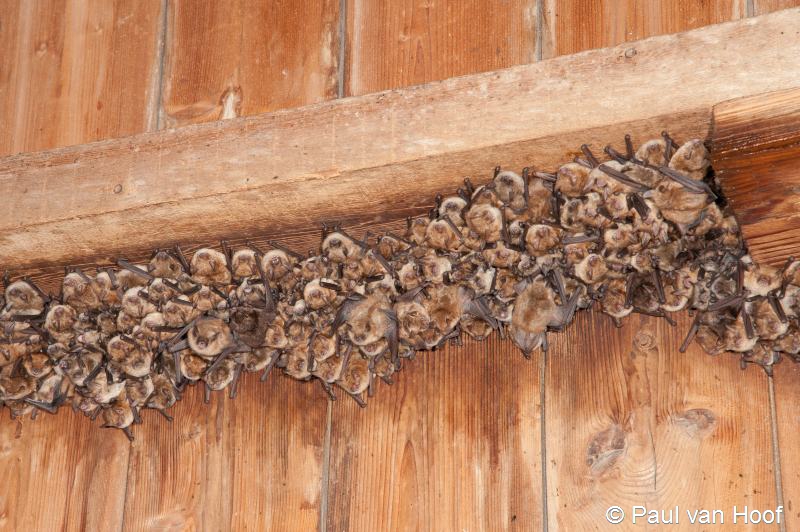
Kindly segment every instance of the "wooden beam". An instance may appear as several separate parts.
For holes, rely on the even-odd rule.
[[[713,112],[712,145],[712,163],[728,198],[737,216],[751,253],[756,260],[780,266],[790,256],[800,257],[800,88],[737,99],[716,105]]]
[[[13,269],[91,259],[104,260],[113,255],[181,241],[195,242],[256,233],[274,234],[326,220],[386,220],[424,209],[437,191],[454,189],[464,175],[483,176],[495,165],[552,168],[585,141],[599,149],[630,131],[638,141],[668,128],[680,139],[707,135],[711,106],[720,101],[798,85],[796,73],[800,68],[800,10],[794,9],[750,19],[559,58],[525,66],[284,111],[38,153],[19,155],[0,160],[0,194],[5,200],[0,215],[0,254],[4,267]]]

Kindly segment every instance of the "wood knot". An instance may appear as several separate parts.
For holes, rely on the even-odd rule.
[[[224,120],[241,116],[241,112],[243,95],[242,87],[236,86],[227,88],[221,96],[220,98],[219,105],[221,109],[219,119]]]
[[[182,438],[186,441],[191,441],[199,439],[199,438],[203,432],[202,428],[197,424],[193,424],[187,431],[182,434]]]
[[[626,433],[617,423],[608,428],[598,433],[593,437],[589,444],[587,451],[587,464],[593,476],[602,476],[613,467],[625,451],[626,445]]]
[[[648,351],[655,349],[657,344],[656,342],[655,335],[651,331],[647,330],[639,330],[634,337],[633,342],[633,346],[639,350]]]
[[[700,408],[698,409],[691,409],[676,415],[673,419],[674,423],[682,428],[690,437],[699,438],[703,438],[709,435],[715,428],[717,424],[717,419],[714,413],[708,409]]]
[[[150,529],[165,530],[185,530],[193,528],[192,523],[192,517],[186,509],[175,509],[161,514],[152,518],[149,523]]]

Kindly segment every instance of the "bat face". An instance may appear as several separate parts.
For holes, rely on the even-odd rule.
[[[326,360],[336,353],[336,338],[327,336],[322,334],[315,334],[310,341],[309,349],[311,354],[315,360],[320,361]]]
[[[438,213],[440,218],[448,217],[458,228],[463,227],[465,223],[463,216],[463,212],[467,206],[467,201],[458,196],[453,196],[444,199],[439,206]],[[398,246],[389,255],[383,254],[386,259],[390,258],[402,248]]]
[[[309,361],[309,354],[307,349],[300,347],[289,350],[286,364],[284,371],[287,375],[298,380],[304,380],[310,377],[311,373]]]
[[[192,278],[195,282],[205,285],[228,285],[231,281],[231,274],[227,266],[227,260],[224,254],[216,250],[208,248],[201,248],[193,256],[190,262]]]
[[[750,295],[754,295],[764,297],[770,292],[778,289],[781,284],[781,277],[777,269],[766,265],[756,265],[752,263],[746,267],[744,275],[744,287]]]
[[[222,390],[233,383],[235,376],[236,363],[231,359],[225,359],[213,369],[209,368],[205,375],[204,379],[207,386],[212,390],[217,391]]]
[[[68,344],[74,338],[75,334],[73,328],[77,320],[77,312],[73,307],[66,305],[55,305],[51,307],[46,316],[45,323],[45,328],[50,335],[58,342]]]
[[[494,330],[490,323],[484,320],[471,315],[466,315],[461,317],[460,324],[462,330],[475,340],[482,340],[488,337]]]
[[[465,305],[470,298],[470,290],[457,285],[442,285],[430,288],[429,297],[424,299],[422,303],[426,310],[436,330],[443,334],[449,333],[457,324]]]
[[[343,317],[348,327],[348,336],[354,345],[363,346],[376,342],[385,336],[389,327],[389,319],[384,311],[389,309],[390,305],[387,299],[378,294],[374,294],[352,305],[343,313]]]
[[[183,267],[179,259],[170,253],[164,250],[158,250],[151,259],[147,267],[147,272],[157,278],[164,278],[174,280],[178,279],[181,274],[188,273],[184,271]]]
[[[546,253],[556,247],[560,242],[562,231],[559,229],[549,225],[539,224],[534,224],[529,227],[525,236],[525,244],[527,252],[533,256],[538,256]]]
[[[258,266],[258,261],[255,250],[249,249],[240,249],[233,254],[231,260],[231,269],[234,280],[242,280],[256,277],[259,275]]]
[[[709,166],[709,153],[702,141],[698,139],[694,139],[686,142],[671,156],[669,163],[669,167],[675,170],[685,173],[691,178],[696,180],[700,180],[705,176]]]
[[[334,263],[341,263],[345,261],[347,257],[360,255],[361,249],[352,239],[337,231],[326,236],[322,243],[322,253],[328,260]]]
[[[316,377],[327,383],[334,383],[340,378],[344,367],[345,357],[341,356],[333,356],[320,361],[316,364],[312,374]]]
[[[378,238],[376,248],[383,258],[387,260],[393,259],[398,254],[406,250],[410,247],[407,243],[400,240],[400,238],[388,235],[385,235]]]
[[[589,254],[580,263],[575,266],[575,274],[580,280],[586,284],[594,284],[603,281],[609,271],[604,258],[597,254]]]
[[[659,166],[664,164],[665,160],[666,143],[664,139],[654,139],[646,142],[639,147],[635,154],[636,159],[640,160],[651,166]]]
[[[413,338],[424,330],[430,326],[430,317],[427,311],[423,305],[416,301],[402,301],[395,304],[394,309],[400,326],[399,331],[400,338],[404,340]]]
[[[484,249],[482,254],[485,260],[494,268],[509,269],[520,260],[520,253],[513,249],[507,248],[503,242],[498,242],[496,247]]]
[[[736,352],[747,352],[753,350],[757,343],[758,338],[754,336],[750,337],[745,322],[745,318],[740,314],[733,323],[726,326],[722,337],[722,341],[724,346],[724,350]]]
[[[136,317],[130,315],[123,311],[120,311],[117,316],[116,325],[116,329],[121,332],[126,333],[130,333],[138,325],[139,321]]]
[[[610,249],[614,250],[625,249],[630,250],[631,247],[638,243],[638,236],[634,228],[631,224],[619,223],[614,223],[604,231],[603,238],[606,249]]]
[[[295,262],[285,251],[276,249],[267,252],[263,257],[261,261],[261,267],[268,279],[272,282],[276,282],[291,272],[294,266]]]
[[[427,224],[424,242],[434,249],[444,251],[454,251],[459,248],[462,238],[461,232],[458,229],[449,219],[440,219],[434,220]]]
[[[341,387],[351,394],[360,394],[364,392],[369,385],[369,362],[359,356],[355,356],[350,359],[348,364],[338,382]]]
[[[154,386],[151,378],[148,376],[141,379],[126,379],[125,384],[125,391],[126,395],[130,400],[132,404],[137,406],[146,404],[148,399],[154,391]]]
[[[31,284],[26,281],[16,281],[7,287],[4,295],[5,299],[5,311],[12,315],[23,316],[34,316],[42,313],[45,306],[45,300],[42,296]]]
[[[133,287],[125,292],[122,299],[122,308],[125,313],[133,318],[141,319],[148,314],[156,311],[157,307],[146,298],[142,290],[137,287]]]
[[[282,349],[288,345],[288,338],[285,329],[285,323],[282,317],[279,316],[275,318],[267,329],[265,335],[264,345],[274,349]]]
[[[222,320],[218,318],[207,317],[197,319],[192,327],[188,330],[188,344],[194,353],[202,357],[207,358],[214,357],[220,354],[224,349],[230,345],[231,339],[231,332],[229,326]]]
[[[251,307],[240,306],[233,309],[230,315],[230,325],[231,329],[243,343],[251,347],[259,347],[263,344],[269,321],[265,311]]]
[[[146,292],[141,292],[146,295],[146,300],[151,303],[159,307],[164,305],[169,300],[178,295],[178,292],[162,278],[156,278],[149,285]]]
[[[337,297],[337,292],[327,286],[336,286],[332,280],[327,280],[329,284],[325,284],[325,280],[316,279],[306,284],[303,290],[303,298],[309,308],[313,310],[319,310],[333,303]]]
[[[100,298],[93,287],[93,280],[87,277],[74,272],[70,272],[65,277],[62,283],[62,301],[77,312],[84,312],[98,308],[101,305]]]
[[[155,373],[152,378],[154,388],[153,392],[148,399],[147,407],[163,411],[175,404],[177,398],[176,391],[172,382],[166,375]]]
[[[379,356],[386,352],[389,346],[387,341],[385,338],[381,338],[376,341],[372,343],[364,345],[359,346],[360,352],[366,357],[371,359]]]
[[[574,198],[582,195],[585,191],[589,182],[589,176],[591,169],[583,165],[576,163],[567,163],[559,168],[556,175],[555,189],[565,197]]]
[[[471,206],[466,214],[466,220],[469,228],[477,234],[484,242],[491,243],[499,241],[501,239],[503,227],[503,218],[501,210],[489,204],[484,203]]]
[[[755,334],[761,339],[766,340],[775,340],[784,335],[789,329],[789,324],[788,319],[782,320],[775,308],[768,299],[761,299],[754,301],[745,303],[745,310],[751,317],[753,324]]]
[[[41,379],[52,373],[53,365],[48,356],[42,353],[33,353],[23,358],[22,366],[26,373],[31,377],[35,379]]]

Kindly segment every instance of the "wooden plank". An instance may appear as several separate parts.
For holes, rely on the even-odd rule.
[[[608,507],[618,505],[627,513],[619,530],[647,529],[646,521],[631,522],[633,504],[667,512],[677,505],[681,513],[679,525],[663,525],[670,528],[692,530],[698,526],[688,522],[685,509],[722,509],[725,517],[725,529],[732,528],[732,506],[775,510],[777,504],[771,448],[770,414],[766,375],[756,366],[741,372],[736,356],[708,357],[696,343],[684,354],[677,352],[684,331],[689,328],[690,318],[682,313],[676,329],[652,318],[631,317],[621,329],[615,329],[608,318],[592,313],[581,313],[565,335],[554,335],[545,384],[546,439],[549,521],[548,530],[603,530]],[[736,530],[773,530],[775,525],[742,527],[740,522]]]
[[[125,501],[125,528],[132,530],[156,529],[259,530],[309,530],[318,527],[325,434],[327,418],[324,395],[321,389],[283,377],[276,372],[266,383],[260,383],[255,375],[246,376],[240,384],[239,396],[232,401],[223,393],[214,394],[209,405],[203,404],[203,390],[194,386],[170,412],[176,418],[171,425],[155,412],[146,414],[143,426],[134,428],[136,439],[132,447],[127,494]]]
[[[0,190],[11,208],[0,212],[0,247],[10,268],[47,262],[63,263],[79,257],[94,258],[182,241],[203,241],[255,232],[279,233],[293,227],[359,214],[376,219],[390,219],[398,209],[419,211],[437,191],[453,187],[463,175],[481,176],[498,162],[513,168],[531,164],[549,169],[586,141],[598,148],[629,131],[638,137],[666,128],[682,138],[706,134],[710,105],[727,98],[794,86],[800,59],[800,39],[794,38],[800,23],[800,10],[788,10],[758,18],[639,42],[636,56],[627,59],[621,47],[580,54],[498,72],[462,77],[417,88],[387,92],[250,118],[235,119],[43,153],[0,160]],[[615,83],[596,84],[599,72]],[[664,94],[692,94],[692,98],[664,98]],[[281,209],[264,208],[265,201]]]
[[[712,163],[728,198],[735,211],[751,253],[756,260],[779,266],[790,256],[800,256],[800,168],[797,163],[800,158],[800,88],[725,102],[714,106],[712,135]]]
[[[392,2],[377,0],[347,0],[347,64],[345,82],[345,94],[349,96],[408,86],[456,76],[497,69],[535,61],[535,18],[536,2],[532,0],[510,0],[502,2],[464,2],[449,0],[434,2],[415,0],[403,0]]]
[[[380,382],[365,411],[342,393],[334,405],[332,419],[328,530],[406,530],[541,529],[542,493],[540,443],[539,364],[522,358],[509,341],[502,341],[495,335],[482,342],[466,340],[463,347],[448,347],[438,352],[420,353],[415,361],[406,363],[391,388]]]
[[[325,440],[328,410],[321,389],[292,381],[276,372],[265,385],[252,376],[243,379],[235,403],[218,394],[210,406],[202,404],[202,391],[193,389],[175,409],[174,427],[153,416],[137,431],[129,471],[125,526],[133,530],[166,528],[223,530],[228,529],[280,530],[317,528],[321,514]],[[164,84],[160,123],[169,127],[245,115],[322,101],[337,96],[339,1],[333,0],[306,2],[273,2],[262,0],[243,0],[224,3],[182,2],[169,4]],[[319,240],[316,232],[300,234],[301,249]],[[143,189],[129,189],[126,181],[124,193],[141,194]],[[288,245],[298,245],[298,239],[289,238]]]
[[[761,15],[784,9],[792,8],[800,6],[800,1],[796,0],[753,0],[753,15]]]
[[[169,24],[161,116],[161,124],[170,127],[253,114],[317,102],[336,97],[339,50],[338,26],[339,0],[290,1],[236,0],[225,2],[169,2]]]
[[[150,104],[159,80],[157,52],[161,17],[159,2],[112,1],[71,2],[50,0],[31,2],[4,2],[0,15],[0,45],[4,60],[0,62],[0,154],[33,151],[142,132],[153,126],[154,109]],[[0,474],[4,487],[0,499],[0,530],[115,530],[121,528],[129,453],[128,442],[99,429],[77,414],[64,410],[56,417],[41,415],[37,421],[0,419]]]
[[[160,63],[157,58],[161,13],[160,3],[129,0],[70,2],[63,0],[41,0],[20,2],[4,2],[0,19],[0,45],[4,59],[0,64],[0,120],[4,125],[0,130],[0,155],[39,150],[140,133],[147,130],[152,113],[147,104],[153,91],[157,91]]]
[[[121,526],[125,495],[125,478],[128,466],[129,446],[127,441],[91,425],[83,416],[72,412],[67,407],[54,417],[44,414],[34,421],[29,419],[10,421],[6,410],[0,422],[0,476],[3,480],[3,489],[0,495],[0,530],[118,530]]]
[[[786,517],[786,530],[796,530],[800,524],[800,436],[797,429],[800,424],[800,414],[797,407],[800,396],[800,367],[797,363],[787,360],[775,368],[774,377],[777,435],[781,464],[781,471],[783,495]]]
[[[643,2],[632,0],[544,0],[543,21],[542,57],[546,58],[575,53],[585,50],[615,45],[657,35],[679,32],[746,17],[746,0],[729,0],[700,2],[693,0],[681,0],[666,2]],[[629,53],[636,53],[636,47],[631,47]]]
[[[333,530],[400,529],[462,530],[476,528],[541,528],[542,520],[538,367],[514,353],[511,344],[494,339],[483,343],[468,341],[464,348],[447,348],[441,352],[422,355],[395,378],[400,382],[388,389],[384,384],[365,412],[344,396],[333,405],[326,528]],[[526,0],[490,4],[451,2],[424,3],[407,1],[392,3],[354,0],[348,1],[346,94],[353,95],[419,83],[532,61],[535,57],[534,2]],[[454,180],[446,188],[455,189]],[[419,197],[426,204],[431,198]]]

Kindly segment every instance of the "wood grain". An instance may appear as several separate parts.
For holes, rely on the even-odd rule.
[[[92,424],[81,415],[75,414],[67,408],[59,412],[57,417],[41,414],[38,419],[9,420],[6,410],[0,422],[0,475],[4,487],[0,495],[0,530],[117,530],[121,527],[125,495],[125,478],[128,466],[129,446],[126,439],[99,428],[100,422]]]
[[[347,0],[347,64],[345,82],[345,95],[356,95],[419,84],[451,77],[498,69],[534,61],[536,44],[535,25],[536,2],[532,0],[505,0],[501,2],[476,2],[460,0],[403,0],[388,2],[380,0]]]
[[[341,391],[333,409],[328,530],[419,530],[540,529],[542,525],[539,378],[539,363],[524,359],[509,341],[502,341],[495,335],[482,342],[465,340],[463,348],[449,346],[440,351],[420,354],[414,362],[407,362],[391,387],[380,382],[365,411]]]
[[[333,406],[326,525],[329,530],[410,529],[446,530],[540,528],[542,523],[538,366],[513,351],[511,344],[494,338],[482,343],[467,341],[465,346],[421,355],[396,376],[394,386],[377,384],[377,394],[364,412],[342,392]],[[504,67],[534,60],[534,1],[492,3],[448,1],[438,2],[405,1],[386,3],[367,0],[350,0],[347,4],[347,56],[345,95],[356,95]],[[382,197],[384,214],[396,217],[398,206],[410,206],[420,213],[420,201],[430,204],[434,179],[427,164],[419,166],[408,197],[402,202]],[[451,178],[439,185],[452,190],[463,173],[486,174],[492,163],[485,159],[469,172],[452,168]],[[406,118],[391,117],[392,133]],[[391,179],[400,185],[402,176],[394,171]],[[430,135],[431,128],[424,124],[423,135]]]
[[[137,439],[132,446],[127,488],[124,528],[132,530],[265,530],[312,529],[317,527],[320,509],[323,447],[327,419],[325,400],[320,389],[284,377],[276,371],[265,383],[260,383],[256,375],[246,375],[240,385],[238,398],[230,400],[225,393],[213,393],[210,405],[203,404],[203,388],[193,386],[170,413],[176,418],[171,424],[155,412],[144,414],[145,425],[133,428]]]
[[[161,125],[168,127],[255,114],[327,100],[337,95],[339,46],[338,30],[339,0],[235,0],[223,2],[169,2],[168,35],[161,116]]]
[[[656,35],[675,33],[742,18],[746,16],[746,0],[708,0],[704,1],[688,0],[667,1],[603,0],[544,0],[543,17],[542,57],[546,58],[575,53],[589,49],[616,45]]]
[[[778,444],[781,462],[781,471],[787,530],[796,530],[800,525],[800,436],[797,429],[800,424],[800,413],[797,408],[800,397],[800,365],[787,359],[775,368],[774,375],[775,397],[777,420]]]
[[[790,256],[800,256],[800,142],[800,88],[725,102],[715,106],[711,138],[712,146],[712,163],[728,198],[736,214],[751,253],[756,260],[779,266]]]
[[[681,314],[677,329],[653,318],[629,317],[622,329],[615,329],[609,320],[595,313],[580,313],[573,327],[553,340],[545,385],[549,530],[602,530],[607,507],[618,504],[629,516],[618,528],[622,530],[642,529],[642,519],[632,524],[630,508],[635,504],[658,510],[707,508],[724,510],[726,519],[732,518],[732,505],[774,509],[776,502],[766,375],[754,366],[742,372],[736,357],[712,358],[694,343],[684,355],[677,351],[691,319]],[[668,528],[694,530],[684,512],[679,523]],[[736,528],[750,530],[775,529],[763,526]]]
[[[792,8],[800,6],[800,1],[796,0],[753,0],[753,7],[754,15],[760,15],[784,9]]]
[[[254,375],[243,378],[236,401],[217,393],[210,408],[202,403],[202,390],[191,390],[189,400],[175,408],[175,426],[166,425],[163,420],[150,420],[138,430],[129,470],[125,529],[290,530],[317,529],[322,511],[325,438],[329,411],[321,389],[287,379],[276,370],[264,385]],[[306,2],[242,0],[229,3],[181,2],[169,3],[164,81],[160,125],[170,127],[248,115],[319,102],[337,96],[338,41],[339,0],[317,0]],[[303,251],[318,244],[318,230],[280,235],[282,241]],[[184,139],[174,146],[174,154],[189,163],[192,129],[174,132]],[[140,196],[148,186],[138,186],[135,179],[122,181],[123,195]],[[171,203],[171,184],[161,183],[162,196]],[[217,175],[199,175],[199,179],[214,187]],[[162,231],[172,232],[180,222],[167,225]],[[246,134],[250,123],[239,123],[241,133]],[[125,225],[134,228],[139,224],[132,218]],[[254,240],[264,245],[261,230]],[[191,254],[191,241],[182,241]],[[213,137],[218,126],[209,127]],[[250,178],[240,173],[244,184]]]
[[[114,0],[96,0],[77,2],[62,0],[42,0],[18,2],[6,0],[0,10],[0,46],[4,57],[0,66],[0,155],[34,151],[139,133],[149,129],[152,111],[147,104],[158,85],[160,63],[157,56],[162,3],[156,1]]]
[[[3,51],[0,74],[0,154],[28,152],[143,132],[154,126],[154,107],[149,105],[158,83],[158,40],[161,35],[161,2],[105,1],[74,2],[47,0],[26,2],[3,1],[0,10],[0,47]],[[121,528],[129,453],[129,443],[66,409],[55,418],[42,413],[37,420],[10,421],[5,411],[0,423],[0,475],[4,485],[0,498],[0,530],[116,530]]]
[[[0,160],[0,192],[12,207],[0,213],[0,250],[11,259],[7,267],[74,260],[186,241],[203,241],[261,231],[274,233],[352,214],[387,219],[392,208],[421,210],[422,202],[443,188],[452,188],[464,175],[481,176],[496,164],[550,168],[571,155],[582,142],[595,143],[598,148],[630,129],[638,136],[668,128],[680,136],[705,136],[710,105],[727,98],[797,85],[794,66],[800,66],[800,10],[789,10],[746,21],[709,27],[676,36],[656,37],[637,43],[637,55],[626,58],[622,47],[593,51],[493,73],[472,75],[419,87],[347,99],[289,111],[198,125],[120,140]],[[600,74],[615,79],[613,84],[596,84]],[[693,98],[663,98],[670,93],[691,93]],[[696,76],[698,65],[704,67],[704,76]]]

